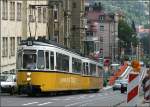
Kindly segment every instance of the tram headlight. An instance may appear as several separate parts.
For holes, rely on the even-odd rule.
[[[31,74],[31,72],[27,72],[27,76],[30,76]]]
[[[31,81],[31,77],[27,77],[27,81]]]

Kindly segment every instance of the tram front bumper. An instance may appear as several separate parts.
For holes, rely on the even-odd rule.
[[[18,92],[19,94],[23,94],[36,93],[40,93],[41,91],[41,90],[39,85],[19,85],[18,88]]]

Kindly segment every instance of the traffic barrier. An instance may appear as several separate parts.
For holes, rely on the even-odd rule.
[[[146,102],[149,101],[150,103],[150,80],[148,78],[146,82],[145,81],[144,92],[144,98]]]
[[[129,72],[128,81],[127,96],[127,105],[130,106],[136,106],[138,101],[139,95],[139,86],[140,80],[139,82],[140,78],[139,73],[131,72],[130,74]]]
[[[109,85],[113,85],[114,84],[116,79],[119,77],[120,77],[121,74],[124,73],[124,72],[128,66],[129,65],[125,63],[125,64],[121,66],[119,70],[116,72],[115,73],[113,77],[112,75],[109,79]]]

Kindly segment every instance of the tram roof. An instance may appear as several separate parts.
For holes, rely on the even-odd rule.
[[[78,54],[79,55],[85,60],[91,60],[95,62],[97,62],[97,61],[88,57],[85,57],[85,55],[78,51],[74,49],[72,49],[65,47],[62,45],[54,41],[41,38],[36,40],[33,38],[29,38],[26,40],[22,40],[20,44],[21,45],[28,45],[29,40],[31,43],[32,41],[32,45],[38,45],[51,46],[49,45],[54,46],[55,46],[59,48],[61,48],[67,51],[73,52],[74,54]],[[29,46],[31,46],[30,44]]]

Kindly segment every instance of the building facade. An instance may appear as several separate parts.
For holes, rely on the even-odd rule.
[[[0,3],[0,27],[0,72],[3,73],[3,72],[8,73],[15,73],[16,71],[16,61],[17,47],[21,40],[25,39],[28,37],[33,37],[37,38],[40,36],[46,36],[47,32],[47,8],[39,5],[46,5],[47,3],[47,1],[29,1],[25,0],[21,1],[16,0],[16,1],[5,0],[1,0]]]
[[[101,8],[100,4],[95,4],[87,8],[86,13],[87,20],[88,24],[88,28],[87,30],[85,40],[84,38],[86,45],[85,50],[86,50],[85,52],[87,55],[92,54],[96,55],[96,57],[110,59],[114,63],[118,56],[118,19],[118,15],[114,13],[107,13],[101,10]],[[92,49],[94,50],[91,50]]]
[[[84,24],[85,20],[84,15],[85,10],[84,9],[84,0],[49,0],[49,24],[48,22],[49,28],[49,32],[48,32],[51,40],[54,40],[59,43],[69,48],[74,49],[78,51],[83,52],[83,38],[85,35],[85,28]]]

